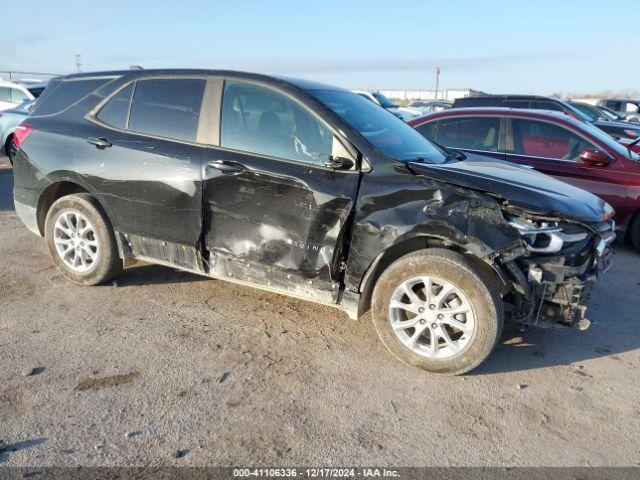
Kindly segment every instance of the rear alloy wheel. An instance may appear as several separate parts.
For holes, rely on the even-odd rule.
[[[53,240],[59,257],[66,266],[73,271],[81,274],[91,270],[98,261],[100,253],[95,231],[87,217],[78,211],[74,210],[64,210],[58,216],[55,221],[53,232]]]
[[[48,211],[45,224],[45,236],[48,248],[54,262],[59,271],[68,278],[77,283],[85,285],[94,285],[111,279],[122,270],[122,261],[119,257],[114,235],[109,222],[99,205],[91,196],[84,194],[77,194],[63,197],[56,201]]]
[[[391,353],[406,364],[434,373],[449,374],[461,374],[478,366],[490,354],[500,338],[503,324],[503,302],[495,287],[469,259],[459,253],[442,249],[428,249],[411,253],[395,261],[382,274],[376,284],[373,295],[373,322],[381,340]]]

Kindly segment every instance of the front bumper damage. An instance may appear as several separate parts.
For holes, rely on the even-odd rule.
[[[552,255],[531,254],[508,262],[505,266],[517,283],[519,293],[513,306],[512,316],[514,321],[523,324],[541,327],[577,326],[581,329],[587,329],[591,323],[585,316],[593,285],[599,276],[607,272],[612,264],[613,251],[610,245],[615,238],[613,222],[603,222],[588,226],[594,235],[587,241]]]

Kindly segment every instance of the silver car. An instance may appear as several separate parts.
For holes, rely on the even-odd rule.
[[[0,154],[6,154],[9,158],[12,165],[13,163],[13,159],[17,151],[17,149],[13,140],[16,127],[28,116],[29,110],[35,101],[27,101],[12,109],[0,112],[0,137],[1,141],[0,146]]]

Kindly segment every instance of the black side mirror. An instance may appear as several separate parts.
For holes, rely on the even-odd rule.
[[[324,168],[325,167],[338,170],[350,170],[355,166],[354,161],[350,159],[345,157],[335,156],[329,156],[324,164]]]

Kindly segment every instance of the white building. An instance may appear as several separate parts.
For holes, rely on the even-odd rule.
[[[379,91],[388,98],[400,100],[447,100],[452,101],[458,98],[462,98],[470,96],[477,96],[482,95],[485,93],[480,91],[471,89],[448,89],[438,90],[437,95],[435,90],[410,90],[388,89],[380,89]]]

